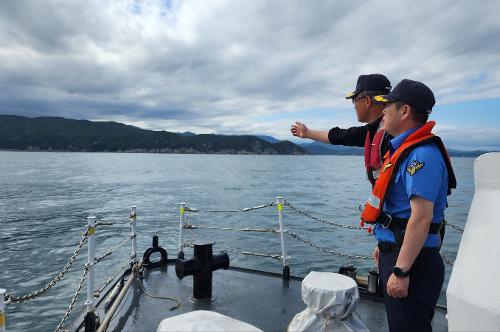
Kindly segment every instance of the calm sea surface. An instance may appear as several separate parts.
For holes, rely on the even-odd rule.
[[[89,215],[96,215],[99,219],[118,220],[127,218],[132,204],[136,205],[138,213],[137,231],[140,254],[150,246],[152,234],[160,235],[160,245],[167,249],[170,257],[175,256],[178,237],[179,202],[187,202],[190,207],[206,210],[233,210],[269,203],[281,195],[292,204],[319,217],[345,224],[358,225],[358,207],[367,196],[370,188],[364,177],[362,156],[265,156],[149,154],[0,152],[0,287],[19,295],[41,288],[63,268],[79,240]],[[45,295],[29,303],[8,305],[6,313],[8,330],[51,331],[57,326],[71,300],[81,275],[86,255],[86,244],[78,260],[63,279]],[[285,207],[284,220],[290,230],[319,245],[345,253],[370,256],[375,244],[374,237],[363,231],[340,229],[313,221]],[[279,236],[271,234],[197,229],[186,232],[186,240],[215,241],[214,251],[226,249],[273,254],[281,254]],[[323,253],[287,237],[292,275],[305,276],[310,270],[337,271],[342,264],[352,262],[363,275],[372,265],[371,261],[347,259]],[[191,213],[188,218],[196,226],[277,228],[277,213],[274,207],[243,213]],[[446,215],[449,222],[464,226],[474,191],[472,158],[454,158],[453,162],[458,180],[458,188],[450,198]],[[98,255],[124,240],[128,233],[128,226],[119,225],[98,228]],[[276,260],[230,253],[231,265],[281,272],[281,263]],[[130,243],[96,266],[98,287],[130,253]],[[442,254],[454,260],[461,234],[448,227]],[[85,295],[85,288],[74,312],[82,312]],[[452,268],[447,265],[445,287]],[[444,290],[440,303],[445,303]],[[192,251],[186,250],[188,258]]]

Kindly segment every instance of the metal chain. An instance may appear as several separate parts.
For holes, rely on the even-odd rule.
[[[82,233],[82,237],[75,250],[73,254],[70,258],[67,263],[59,274],[52,279],[46,286],[38,290],[28,294],[21,296],[17,296],[9,294],[6,294],[4,298],[7,304],[14,303],[20,303],[32,300],[40,296],[45,293],[53,287],[59,281],[63,278],[76,259],[79,255],[82,247],[88,238],[88,230]]]
[[[311,214],[309,212],[303,211],[290,204],[289,202],[285,201],[284,204],[286,206],[307,217],[325,224],[347,229],[360,230],[367,230],[370,228],[368,227],[364,227],[348,225],[335,223],[335,222],[322,219]]]
[[[100,220],[96,222],[95,226],[108,226],[120,224],[125,224],[129,222],[128,220],[112,221],[102,220]]]
[[[191,224],[187,224],[182,227],[185,229],[207,229],[228,230],[237,231],[248,232],[252,232],[273,233],[279,233],[279,229],[266,228],[262,229],[254,228],[233,228],[225,227],[205,226],[194,226]]]
[[[238,210],[203,210],[192,208],[186,206],[185,209],[186,212],[196,212],[217,213],[228,213],[247,212],[264,208],[271,207],[276,204],[275,202],[271,202],[266,204],[260,205],[253,207],[245,208]]]
[[[446,220],[444,221],[445,225],[449,225],[452,228],[462,233],[464,232],[464,230],[458,226],[454,224],[452,224],[448,222]]]
[[[372,257],[367,256],[355,255],[351,255],[344,253],[319,246],[315,244],[310,241],[304,239],[295,233],[290,231],[285,232],[293,238],[306,244],[323,252],[331,254],[338,256],[343,257],[354,259],[372,260]]]
[[[129,241],[135,237],[135,235],[131,235],[133,236],[130,236],[121,243],[114,248],[112,250],[108,251],[102,255],[95,258],[94,259],[94,263],[97,263],[101,261],[105,258],[109,256],[126,244]]]
[[[98,298],[99,297],[101,292],[106,288],[125,267],[126,266],[129,264],[130,264],[130,259],[134,258],[133,254],[132,256],[129,257],[111,277],[107,279],[103,285],[96,290],[94,292],[94,297]]]
[[[241,254],[244,255],[255,256],[262,257],[266,257],[278,260],[282,260],[282,256],[277,254],[267,254],[259,253],[244,251],[227,250],[223,250],[223,251]],[[286,257],[289,258],[291,257]]]
[[[253,207],[247,208],[242,209],[243,212],[247,212],[259,209],[261,209],[274,206],[276,204],[273,200],[272,202],[265,204]]]
[[[64,316],[59,324],[56,328],[55,331],[61,331],[61,328],[64,324],[68,318],[74,307],[78,298],[82,288],[87,276],[89,269],[88,264],[85,264],[84,272],[83,272],[82,276],[75,293],[69,306]]]
[[[441,254],[442,258],[443,261],[451,266],[455,265],[454,264],[454,261],[449,258],[442,255]]]
[[[274,254],[268,254],[258,253],[246,251],[241,251],[226,249],[220,251],[223,252],[230,252],[235,253],[252,256],[266,257],[281,260],[283,256]],[[190,240],[191,241],[185,241],[183,247],[189,247],[193,248],[194,246],[194,241]]]

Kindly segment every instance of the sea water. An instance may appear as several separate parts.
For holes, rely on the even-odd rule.
[[[132,205],[137,206],[137,226],[139,257],[151,244],[151,237],[157,233],[162,247],[166,248],[170,258],[177,255],[179,224],[179,202],[201,211],[188,213],[188,221],[194,225],[227,228],[279,228],[276,206],[247,212],[206,212],[207,210],[234,211],[269,203],[280,196],[298,208],[320,218],[337,223],[357,226],[359,222],[359,207],[369,195],[370,187],[365,177],[362,156],[177,155],[169,154],[19,152],[0,152],[0,288],[6,288],[8,293],[25,294],[43,287],[62,269],[74,250],[85,228],[87,216],[94,215],[100,220],[118,221],[127,219]],[[87,252],[85,244],[78,259],[64,278],[43,296],[27,303],[8,305],[6,314],[8,330],[54,330],[68,306],[82,274]],[[241,255],[241,251],[281,255],[280,237],[276,234],[199,229],[185,231],[186,240],[202,243],[215,242],[213,251],[230,250],[231,265],[281,273],[282,266],[280,260]],[[365,231],[343,229],[320,223],[285,207],[282,218],[286,228],[321,247],[348,254],[370,256],[375,245],[375,238]],[[291,275],[303,276],[312,270],[337,271],[342,264],[351,263],[358,268],[358,274],[365,274],[373,265],[372,261],[345,258],[319,251],[290,237],[286,237]],[[459,186],[449,199],[446,220],[463,228],[474,192],[473,158],[452,158]],[[124,240],[129,234],[129,227],[124,224],[97,228],[97,255],[102,254]],[[95,266],[97,288],[132,252],[130,243]],[[458,249],[461,234],[448,227],[442,254],[453,261]],[[82,311],[86,293],[84,287],[72,317]],[[440,302],[446,304],[445,290],[452,268],[446,264],[446,278]],[[186,248],[186,257],[190,257],[192,251]]]

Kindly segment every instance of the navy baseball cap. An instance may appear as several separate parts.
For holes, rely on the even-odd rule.
[[[388,94],[391,90],[391,84],[387,77],[381,74],[369,74],[367,75],[360,75],[358,78],[355,90],[347,95],[345,99],[352,99],[356,97],[359,93],[365,91],[384,92],[384,94]]]
[[[400,101],[413,107],[416,111],[429,114],[432,112],[432,108],[435,104],[435,100],[434,95],[430,88],[424,84],[420,82],[407,79],[404,79],[398,83],[392,91],[387,95],[375,96],[375,100],[388,103]]]

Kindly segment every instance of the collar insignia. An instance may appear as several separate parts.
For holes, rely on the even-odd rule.
[[[420,162],[416,160],[415,160],[410,163],[411,164],[407,167],[407,171],[410,176],[412,176],[417,172],[424,167],[425,163],[426,162]]]
[[[388,162],[384,167],[382,172],[384,172],[393,165],[392,163]]]

